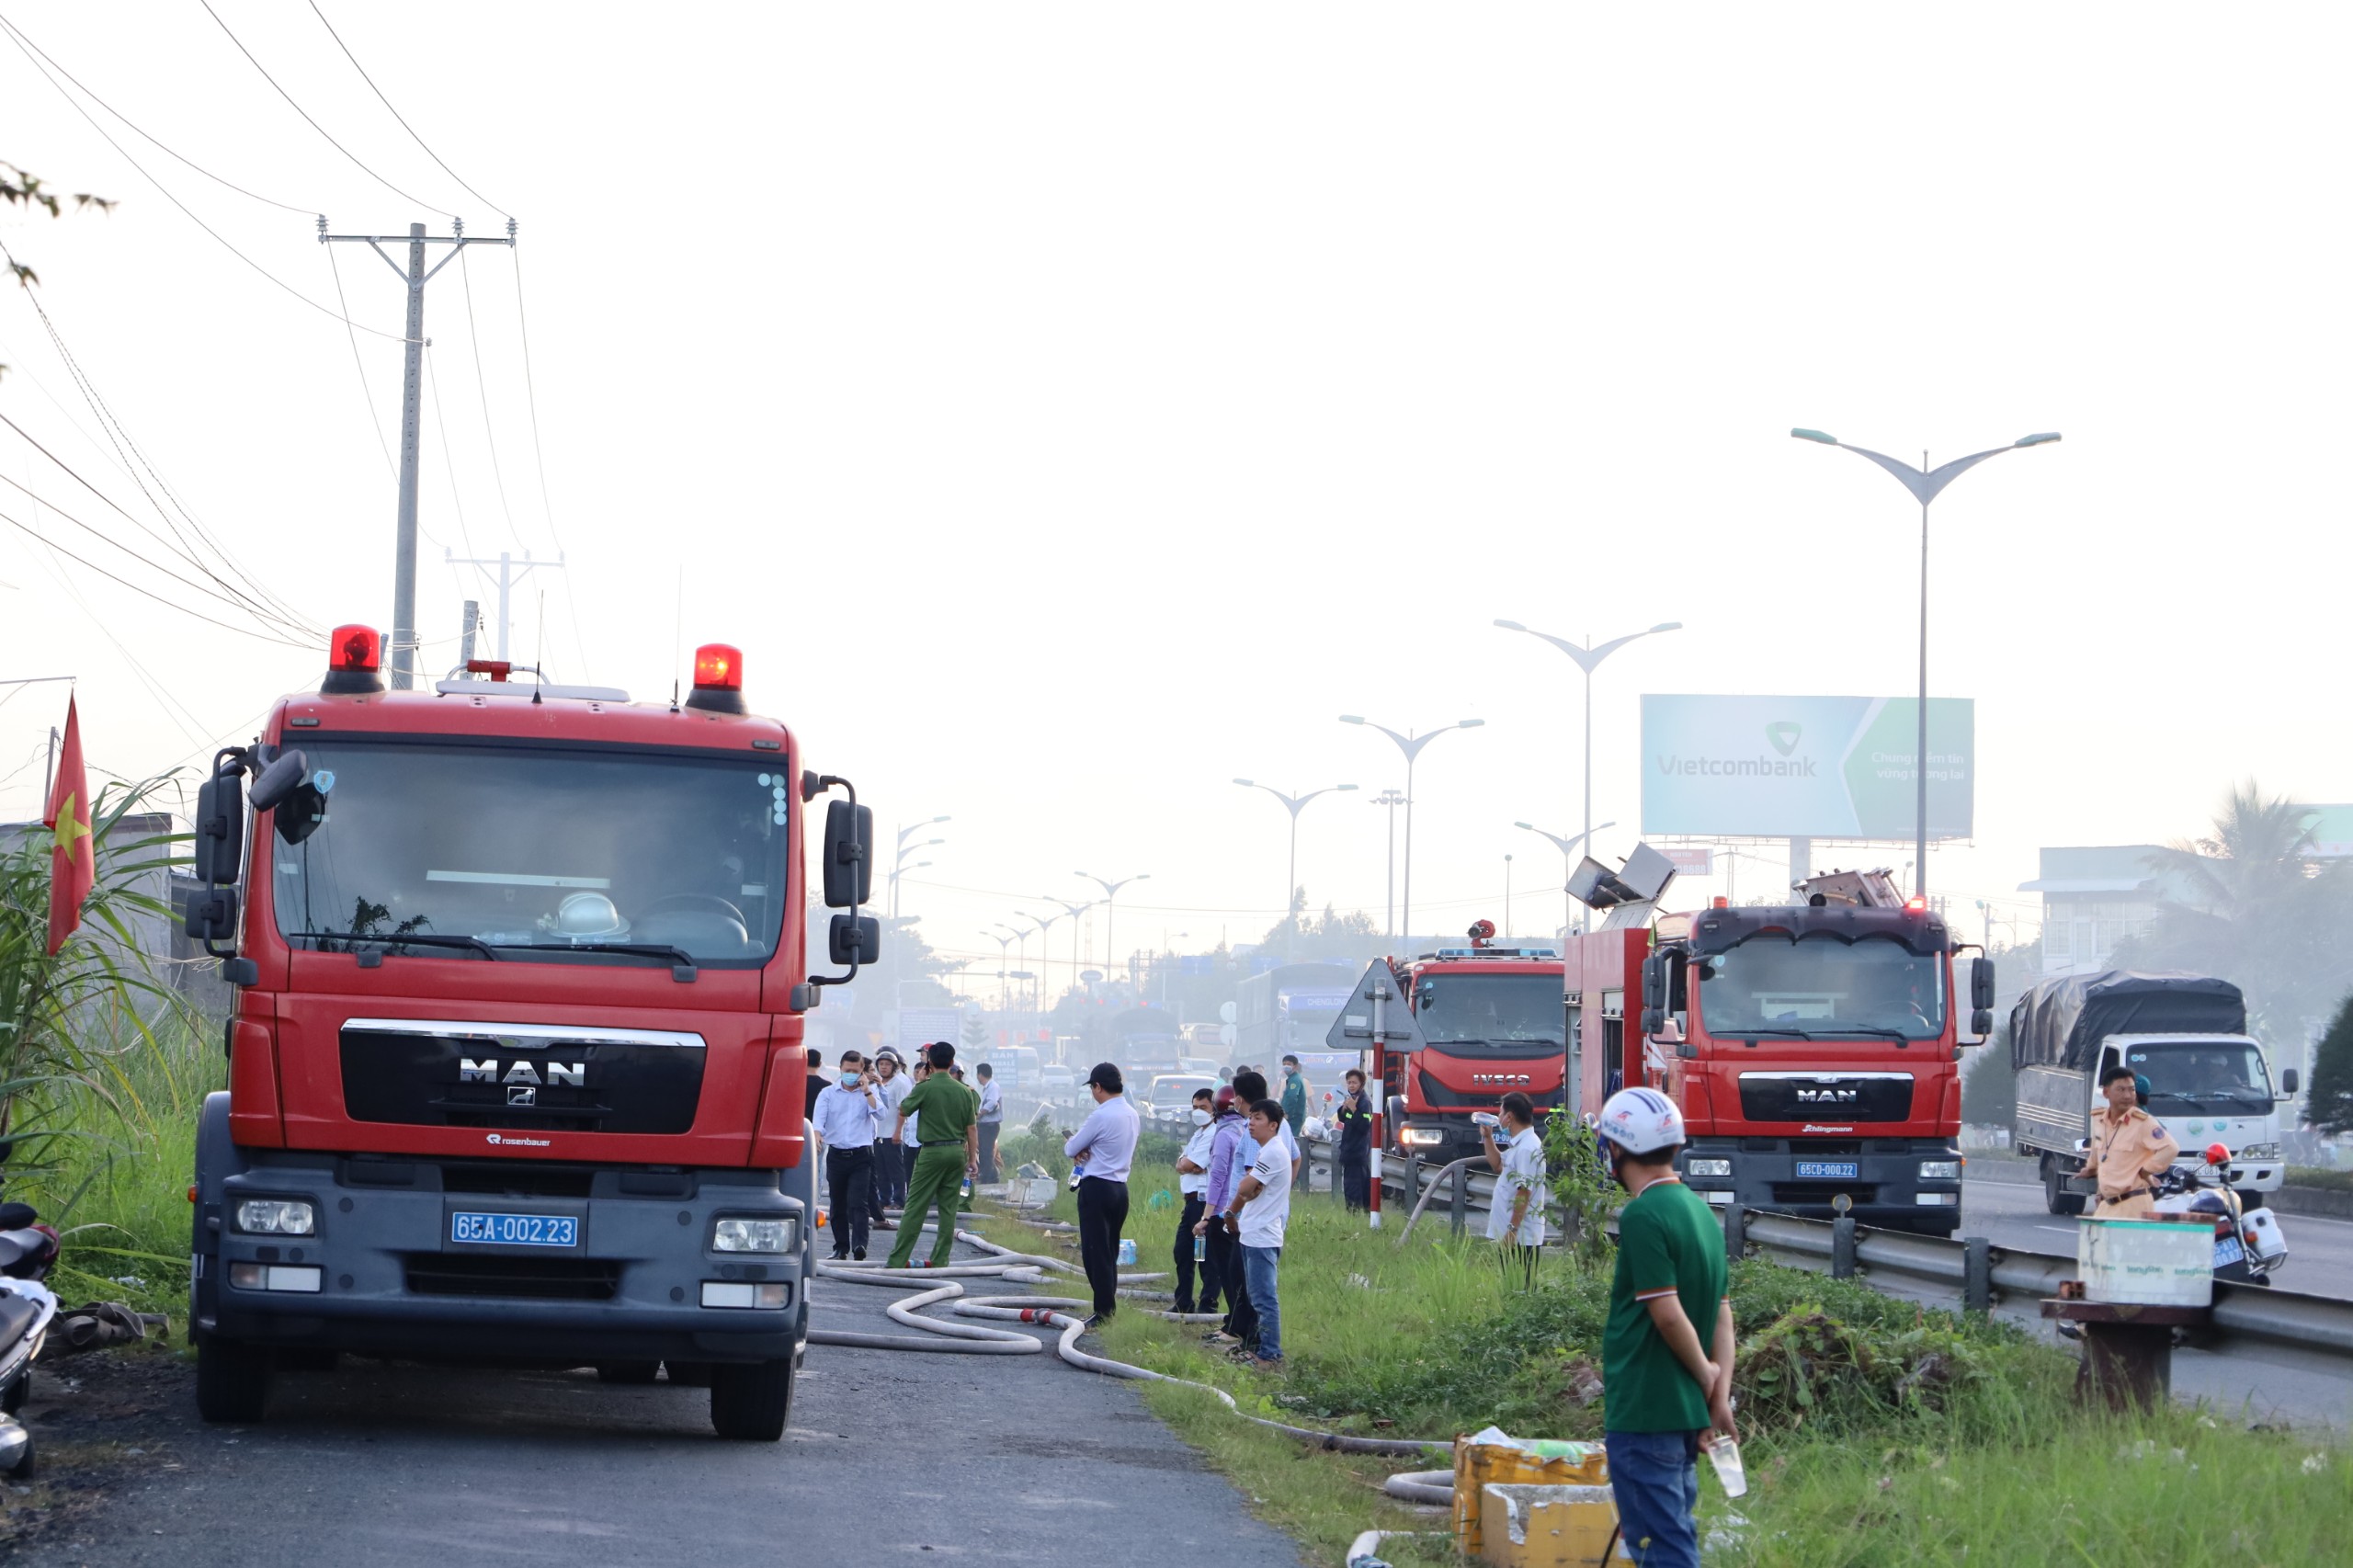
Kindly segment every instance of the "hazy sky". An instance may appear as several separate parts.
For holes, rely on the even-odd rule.
[[[1937,460],[2051,428],[2066,440],[1971,472],[1938,505],[1931,689],[1977,699],[1977,839],[1937,855],[1933,889],[2030,916],[2035,848],[2189,833],[2234,776],[2316,801],[2352,799],[2335,594],[2349,564],[2333,448],[2345,425],[2343,13],[2323,6],[2200,13],[2115,6],[1620,10],[1594,7],[359,5],[320,2],[379,86],[454,172],[517,217],[548,485],[537,480],[509,256],[485,246],[431,285],[421,605],[428,668],[452,663],[463,577],[441,553],[568,552],[520,597],[517,638],[557,675],[666,694],[682,639],[739,642],[753,698],[894,822],[952,814],[906,903],[942,949],[995,954],[978,930],[1099,874],[1152,873],[1122,897],[1118,944],[1198,948],[1262,931],[1283,900],[1284,812],[1230,780],[1363,787],[1307,809],[1299,869],[1313,901],[1382,912],[1383,814],[1363,802],[1403,778],[1394,750],[1342,711],[1403,727],[1484,719],[1427,751],[1417,782],[1415,926],[1498,917],[1508,852],[1521,931],[1558,922],[1560,858],[1514,820],[1573,832],[1580,808],[1575,669],[1496,617],[1575,636],[1686,622],[1613,658],[1596,683],[1596,813],[1609,855],[1633,846],[1640,692],[1908,694],[1915,679],[1916,511],[1887,475],[1786,436],[1793,424]],[[343,233],[504,224],[404,133],[303,4],[213,0],[277,82],[399,197],[304,123],[197,4],[10,3],[0,15],[174,153],[298,212],[248,200],[90,111],[222,240],[206,236],[1,41],[0,157],[121,203],[109,217],[0,219],[80,366],[169,485],[256,577],[314,621],[389,621],[399,347],[295,301],[224,246],[329,306],[337,290],[311,213]],[[126,775],[194,760],[324,663],[176,615],[0,528],[0,676],[77,672],[90,757]],[[0,290],[0,409],[152,524],[21,291]],[[33,812],[55,687],[0,705],[0,813]],[[354,319],[397,336],[404,290],[371,254],[335,255]],[[0,427],[0,472],[93,524],[106,510]],[[109,565],[120,560],[1,485],[0,510]]]

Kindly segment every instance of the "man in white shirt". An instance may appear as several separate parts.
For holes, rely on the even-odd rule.
[[[993,1184],[999,1180],[995,1160],[995,1145],[1003,1118],[1002,1090],[994,1081],[993,1064],[983,1062],[976,1067],[979,1085],[978,1136],[979,1140],[979,1183]]]
[[[1217,1312],[1222,1280],[1203,1244],[1203,1256],[1197,1263],[1201,1283],[1197,1305],[1195,1247],[1205,1240],[1195,1235],[1195,1228],[1203,1217],[1210,1164],[1215,1135],[1212,1112],[1213,1092],[1205,1086],[1193,1093],[1191,1106],[1192,1131],[1176,1165],[1182,1209],[1176,1233],[1173,1256],[1176,1280],[1175,1310],[1179,1315]]]
[[[1287,1224],[1293,1165],[1282,1138],[1287,1118],[1280,1101],[1263,1097],[1252,1107],[1247,1130],[1259,1153],[1240,1189],[1240,1241],[1245,1283],[1257,1323],[1255,1354],[1260,1366],[1278,1364],[1283,1359],[1279,1335],[1279,1263]]]
[[[1499,1142],[1495,1129],[1482,1124],[1481,1132],[1489,1168],[1500,1176],[1491,1200],[1487,1236],[1501,1243],[1506,1277],[1517,1265],[1525,1286],[1532,1288],[1536,1264],[1545,1233],[1545,1211],[1550,1200],[1545,1157],[1540,1137],[1533,1126],[1533,1104],[1527,1093],[1516,1091],[1504,1096],[1499,1108],[1504,1139]]]
[[[1117,1310],[1117,1253],[1129,1206],[1128,1179],[1140,1130],[1140,1116],[1123,1096],[1123,1078],[1116,1063],[1099,1062],[1090,1072],[1086,1083],[1097,1108],[1066,1142],[1064,1153],[1085,1168],[1077,1187],[1078,1220],[1083,1265],[1091,1288],[1093,1312],[1087,1326],[1097,1327]]]
[[[906,1195],[907,1165],[902,1145],[886,1131],[894,1125],[899,1104],[912,1090],[913,1081],[904,1074],[900,1057],[892,1048],[885,1047],[875,1056],[875,1087],[881,1098],[880,1125],[884,1130],[875,1142],[873,1195],[870,1210],[874,1229],[894,1229],[894,1223],[886,1216],[886,1208],[904,1207]]]
[[[827,1180],[832,1199],[833,1260],[864,1259],[870,1231],[875,1139],[881,1102],[874,1074],[867,1070],[859,1051],[851,1049],[841,1055],[839,1081],[821,1090],[812,1109],[811,1121],[824,1150]]]

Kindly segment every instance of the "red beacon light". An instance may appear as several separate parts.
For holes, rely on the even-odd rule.
[[[720,642],[699,645],[695,653],[692,692],[686,700],[685,707],[700,710],[740,714],[747,711],[742,694],[743,657],[739,648]]]
[[[1928,906],[1927,898],[1915,895],[1906,900],[1904,906],[1906,912],[1915,914],[1925,913]]]
[[[325,695],[381,694],[385,688],[381,675],[382,636],[376,629],[361,624],[348,624],[335,628],[329,640],[329,667],[319,689]]]

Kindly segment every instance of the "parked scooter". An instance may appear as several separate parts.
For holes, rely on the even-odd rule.
[[[2247,1209],[2242,1196],[2233,1185],[2230,1150],[2218,1142],[2202,1150],[2203,1165],[2173,1167],[2156,1178],[2154,1212],[2211,1218],[2215,1226],[2214,1273],[2218,1280],[2268,1286],[2288,1258],[2288,1246],[2275,1214],[2268,1208]],[[2200,1176],[2209,1172],[2213,1178],[2211,1187]]]
[[[58,1256],[58,1239],[28,1204],[0,1203],[0,1473],[23,1474],[31,1469],[34,1457],[31,1433],[15,1417],[30,1391],[33,1361],[39,1355],[60,1305],[44,1282]]]

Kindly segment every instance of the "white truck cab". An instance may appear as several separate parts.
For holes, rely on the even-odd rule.
[[[2111,1065],[2121,1063],[2149,1082],[2148,1111],[2165,1126],[2182,1150],[2177,1165],[2202,1165],[2204,1150],[2218,1141],[2231,1151],[2230,1179],[2243,1194],[2258,1195],[2277,1191],[2284,1179],[2285,1164],[2277,1106],[2296,1092],[2295,1071],[2287,1070],[2283,1089],[2275,1091],[2261,1044],[2247,1035],[2166,1032],[2107,1036],[2100,1040],[2097,1070],[2086,1074],[2049,1068],[2028,1069],[2040,1078],[2078,1080],[2063,1089],[2083,1119],[2073,1143],[2079,1155],[2088,1149],[2093,1120],[2105,1108],[2097,1085]],[[2045,1083],[2035,1097],[2054,1112],[2049,1091],[2061,1085]],[[2090,1182],[2072,1182],[2066,1190],[2079,1198],[2089,1196]]]

